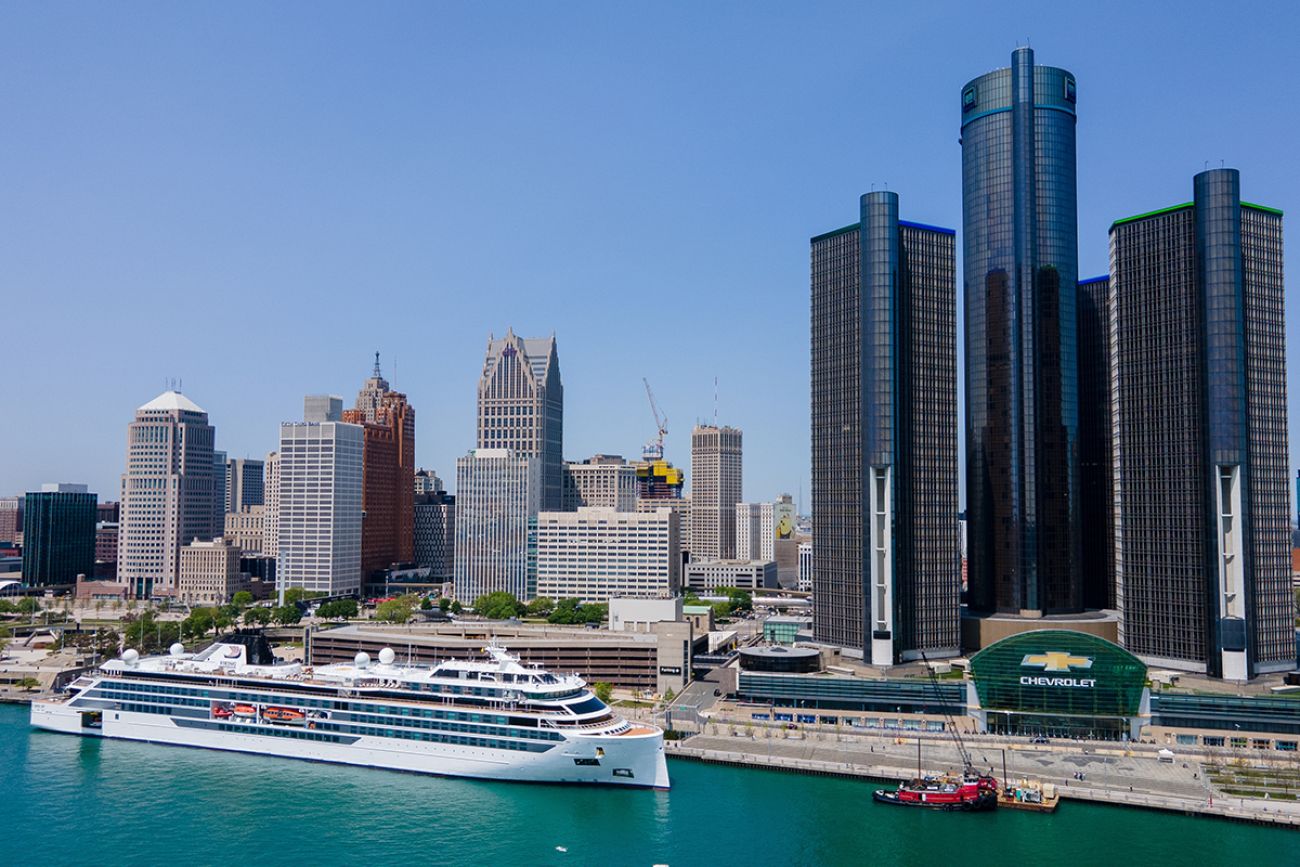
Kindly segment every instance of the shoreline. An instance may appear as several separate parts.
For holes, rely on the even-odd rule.
[[[1210,804],[1196,799],[1097,789],[1091,787],[1058,785],[1057,790],[1063,800],[1078,800],[1114,807],[1143,809],[1179,813],[1190,816],[1202,816],[1239,822],[1300,830],[1300,813],[1268,810],[1259,799],[1245,799],[1259,802],[1247,805],[1239,798],[1237,803]],[[665,743],[667,757],[742,768],[755,768],[818,776],[828,776],[874,782],[897,783],[911,778],[912,774],[900,775],[897,769],[884,766],[729,751],[692,748],[688,740]],[[927,768],[926,773],[940,773],[935,769]]]

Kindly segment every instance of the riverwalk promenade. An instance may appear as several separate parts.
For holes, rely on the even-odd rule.
[[[1062,798],[1218,817],[1300,829],[1300,802],[1232,797],[1217,792],[1197,762],[1164,763],[1143,755],[1125,755],[1123,750],[1086,750],[1064,746],[1048,750],[1007,750],[1007,777],[1055,782]],[[731,734],[697,734],[685,740],[668,742],[669,756],[743,767],[764,767],[791,772],[841,776],[891,782],[909,779],[917,774],[917,739],[904,737],[871,739],[821,732],[796,739],[780,737],[779,731],[736,731]],[[928,775],[961,769],[956,746],[926,739],[921,746],[921,772]],[[1003,748],[975,742],[970,750],[976,766],[1002,777]]]

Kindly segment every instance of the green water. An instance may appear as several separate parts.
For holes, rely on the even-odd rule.
[[[455,780],[255,756],[70,736],[29,730],[26,707],[2,705],[0,714],[0,865],[232,865],[236,867],[369,864],[614,865],[878,865],[1135,865],[1300,865],[1300,832],[1068,802],[1053,817],[1007,811],[988,814],[944,814],[873,804],[870,783],[672,761],[672,791],[592,789]]]

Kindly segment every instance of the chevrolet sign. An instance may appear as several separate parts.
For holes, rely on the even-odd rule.
[[[1089,657],[1073,656],[1066,652],[1050,651],[1040,654],[1028,654],[1023,657],[1021,666],[1041,669],[1046,672],[1069,672],[1076,669],[1086,670],[1092,667],[1093,659]],[[1031,686],[1093,688],[1097,680],[1088,678],[1035,676],[1020,676],[1020,685]]]

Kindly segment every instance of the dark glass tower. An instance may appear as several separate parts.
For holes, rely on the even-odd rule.
[[[1294,602],[1291,595],[1281,212],[1240,202],[1238,171],[1219,168],[1194,177],[1194,202],[1115,222],[1111,229],[1112,354],[1115,382],[1116,581],[1121,610],[1120,637],[1127,649],[1157,663],[1235,680],[1295,667]]]
[[[956,655],[959,650],[959,559],[956,540],[955,232],[898,220],[898,195],[883,191],[862,196],[859,223],[812,239],[812,436],[814,551],[814,634],[819,641],[862,650],[865,660],[883,666],[919,657]]]
[[[53,490],[26,493],[24,506],[23,585],[31,587],[63,586],[75,584],[79,574],[92,578],[94,574],[97,512],[97,494],[85,492],[84,486],[73,486],[81,490],[63,490],[56,484]]]
[[[1079,391],[1080,501],[1082,536],[1082,573],[1084,606],[1090,609],[1112,609],[1116,607],[1114,584],[1114,530],[1110,335],[1111,311],[1107,276],[1080,281],[1078,285],[1078,387]]]
[[[1085,605],[1081,576],[1076,314],[1077,244],[1075,149],[1075,79],[1065,70],[1034,65],[1033,51],[1022,47],[1013,53],[1011,66],[973,79],[961,91],[965,300],[966,308],[968,585],[970,606],[977,611],[1036,614],[1078,611]]]

